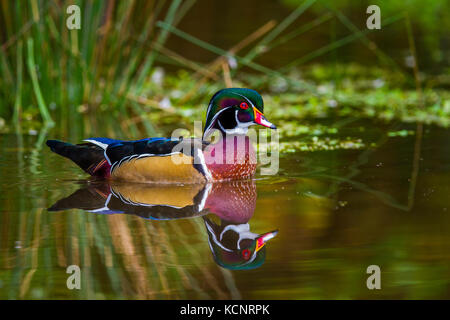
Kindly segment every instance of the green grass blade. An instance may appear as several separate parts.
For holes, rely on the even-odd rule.
[[[16,92],[14,108],[13,121],[14,123],[18,123],[20,119],[22,107],[22,84],[23,76],[22,78],[23,66],[23,56],[22,58],[23,44],[20,40],[17,46],[17,71],[16,88]]]
[[[38,78],[36,71],[36,67],[34,57],[33,43],[33,39],[29,38],[27,42],[27,62],[28,68],[32,82],[33,88],[37,101],[41,115],[46,123],[50,125],[54,125],[54,122],[49,114],[48,109],[46,105],[39,85]]]
[[[137,94],[139,95],[142,90],[142,86],[144,81],[148,74],[151,68],[157,53],[157,51],[152,51],[145,61],[140,74],[136,82],[137,88]],[[174,22],[176,12],[181,3],[181,0],[174,0],[171,5],[166,16],[165,23],[170,25]],[[163,29],[160,33],[156,41],[157,44],[162,46],[166,41],[169,34],[169,30]]]

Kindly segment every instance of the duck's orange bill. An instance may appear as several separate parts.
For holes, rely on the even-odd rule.
[[[260,112],[257,108],[253,107],[254,113],[254,121],[255,123],[272,129],[276,129],[276,126],[270,122],[265,118],[264,114]]]

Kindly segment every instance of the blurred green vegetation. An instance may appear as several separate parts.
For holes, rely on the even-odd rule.
[[[1,1],[1,9],[3,18],[1,23],[2,35],[0,83],[1,99],[1,116],[19,121],[38,121],[37,112],[45,123],[50,124],[57,118],[57,125],[63,128],[80,121],[84,112],[88,111],[92,115],[106,111],[115,116],[132,117],[132,113],[141,114],[140,104],[128,103],[129,94],[141,94],[142,86],[153,66],[158,51],[145,45],[152,38],[155,44],[162,45],[167,37],[167,31],[155,29],[155,21],[162,20],[175,25],[193,2],[176,0],[167,3],[163,1],[135,1],[125,2],[103,1],[44,1],[32,0],[24,2]],[[69,30],[66,26],[66,7],[74,3],[81,7],[81,30]]]
[[[445,0],[433,0],[429,1],[413,0],[398,1],[386,0],[365,0],[356,2],[349,0],[319,0],[320,6],[315,6],[312,9],[319,13],[325,7],[338,9],[342,14],[354,17],[358,24],[364,25],[366,17],[366,8],[371,5],[379,5],[382,19],[400,13],[406,13],[414,24],[417,36],[416,39],[422,45],[424,50],[422,53],[429,53],[426,59],[430,59],[432,63],[440,63],[447,59],[446,63],[449,63],[447,55],[450,48],[444,47],[450,36],[448,30],[450,30],[450,21],[448,18],[448,12],[450,12],[450,2]],[[398,33],[402,28],[398,28],[382,35],[387,43],[392,41],[389,39],[399,39]],[[294,8],[304,1],[301,0],[281,0],[292,8]],[[356,15],[358,11],[363,14]]]
[[[207,100],[217,90],[229,85],[251,87],[263,93],[270,116],[279,120],[294,116],[298,118],[336,116],[376,117],[388,121],[394,119],[409,122],[422,122],[448,126],[450,103],[449,96],[450,78],[444,68],[439,75],[420,70],[421,57],[415,57],[414,42],[423,44],[422,37],[427,36],[425,49],[445,55],[446,49],[437,47],[440,40],[448,37],[444,13],[448,3],[444,1],[433,1],[427,4],[416,1],[379,1],[382,11],[382,24],[402,31],[382,30],[376,35],[358,22],[365,21],[366,14],[355,14],[355,8],[363,8],[365,3],[355,5],[347,1],[332,2],[321,0],[283,1],[292,12],[279,21],[253,27],[254,33],[236,36],[236,45],[231,48],[220,48],[176,27],[184,19],[189,22],[189,11],[196,6],[202,6],[202,1],[132,1],[126,2],[104,1],[50,1],[30,0],[23,3],[1,0],[0,41],[0,131],[8,132],[18,125],[26,132],[38,130],[41,126],[56,126],[57,131],[71,137],[94,133],[99,126],[108,127],[112,136],[138,137],[144,135],[166,134],[175,125],[191,126],[191,118],[202,119]],[[277,47],[287,45],[294,50],[302,40],[308,42],[317,27],[329,34],[329,43],[278,69],[257,63],[262,55],[278,55]],[[217,58],[210,63],[188,59],[167,44],[169,37],[195,46],[199,52],[210,52]],[[403,49],[413,62],[409,66],[391,56],[383,46],[381,35],[389,41],[394,37],[408,40]],[[349,63],[337,51],[350,44],[360,44],[363,55],[372,54],[375,64]],[[65,8],[74,3],[81,7],[81,30],[67,30]],[[417,47],[417,52],[423,53],[423,47]],[[381,39],[381,46],[373,42]],[[306,13],[307,21],[301,19]],[[416,59],[420,65],[415,69]],[[340,34],[344,28],[346,36]]]

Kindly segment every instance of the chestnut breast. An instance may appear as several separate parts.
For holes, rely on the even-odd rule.
[[[209,169],[213,180],[231,180],[248,178],[254,175],[256,171],[256,154],[253,146],[248,136],[240,135],[227,135],[225,139],[221,139],[216,143],[208,145],[203,152],[207,168]]]

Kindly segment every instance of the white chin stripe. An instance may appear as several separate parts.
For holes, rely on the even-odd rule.
[[[237,127],[233,129],[230,129],[224,130],[226,134],[233,135],[246,135],[248,131],[248,129],[247,127],[241,128],[242,127]]]
[[[235,113],[235,118],[237,125],[235,128],[231,129],[225,129],[218,118],[217,122],[222,130],[227,134],[232,135],[246,135],[248,131],[248,127],[255,124],[252,122],[240,122],[237,117],[238,111],[237,109]]]

